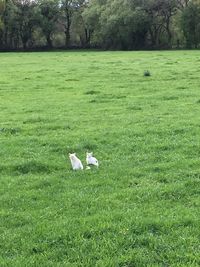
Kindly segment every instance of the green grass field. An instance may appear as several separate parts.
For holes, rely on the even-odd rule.
[[[161,266],[200,266],[200,101],[200,51],[130,52],[88,52],[78,52],[30,53],[0,53],[0,60],[0,266],[17,266],[120,267]],[[100,163],[100,168],[75,172],[71,170],[68,152],[76,152],[86,167],[85,158],[86,151],[93,151]],[[143,75],[145,70],[150,70],[151,76],[147,78]]]

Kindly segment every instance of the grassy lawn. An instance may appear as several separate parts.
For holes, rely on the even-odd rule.
[[[200,75],[200,51],[169,51],[165,52],[75,52],[33,53],[0,53],[0,266],[48,266],[91,267],[190,266],[200,266]],[[68,152],[75,152],[85,165],[85,151],[93,151],[100,163],[100,168],[75,172],[71,170]],[[150,77],[143,77],[144,70],[152,72]]]

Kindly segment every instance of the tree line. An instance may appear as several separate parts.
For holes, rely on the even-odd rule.
[[[85,48],[120,49],[124,50],[143,49],[178,48],[198,48],[200,45],[200,0],[34,0],[0,0],[0,49],[15,49],[54,48],[67,48],[76,47]]]

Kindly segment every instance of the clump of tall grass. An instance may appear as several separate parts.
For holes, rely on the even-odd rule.
[[[145,78],[146,77],[151,76],[151,74],[149,70],[145,70],[144,73]]]

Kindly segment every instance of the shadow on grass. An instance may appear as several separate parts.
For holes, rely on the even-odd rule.
[[[22,174],[35,173],[33,174],[40,173],[50,173],[51,171],[51,166],[49,166],[43,163],[31,161],[30,162],[26,162],[18,165],[13,168],[14,171],[19,173]]]
[[[59,170],[58,166],[46,164],[44,163],[33,161],[27,161],[29,162],[25,162],[12,166],[14,165],[4,165],[0,166],[0,173],[3,174],[9,174],[11,173],[16,175],[33,174],[48,174]]]
[[[91,90],[84,93],[87,95],[93,95],[101,93],[99,91]]]

